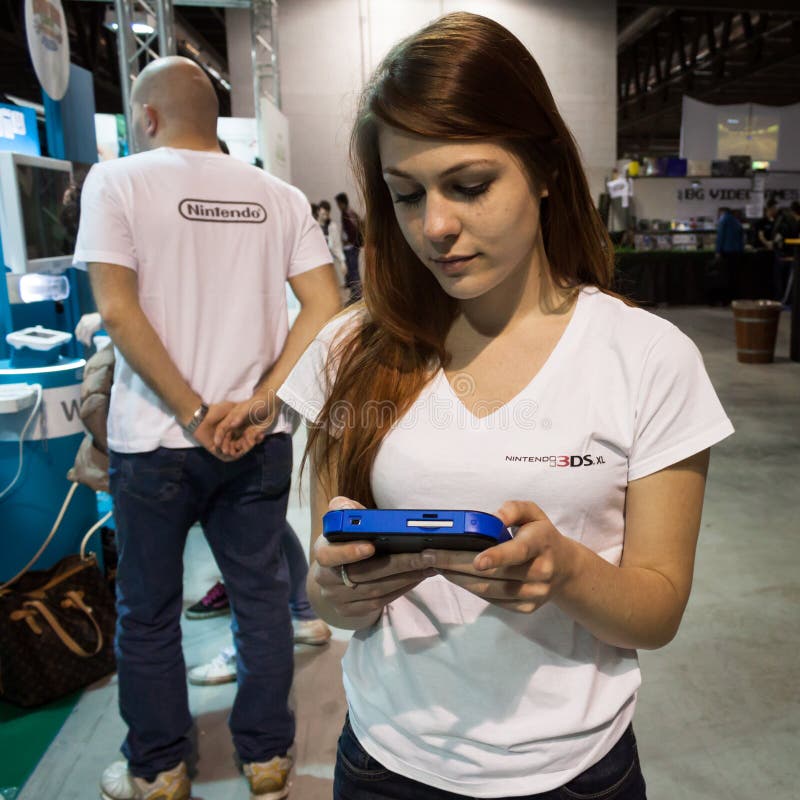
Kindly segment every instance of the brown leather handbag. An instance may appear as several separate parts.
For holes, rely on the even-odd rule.
[[[0,587],[0,698],[23,707],[37,706],[64,696],[116,670],[113,643],[116,618],[114,599],[93,553],[85,553],[88,540],[110,515],[106,515],[84,535],[79,554],[67,556],[48,570],[30,571],[30,567],[41,555],[57,529],[58,522],[36,555],[21,573]],[[63,515],[77,484],[73,484],[59,518]]]

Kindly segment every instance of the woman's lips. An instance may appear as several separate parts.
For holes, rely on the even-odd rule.
[[[435,264],[441,269],[444,274],[450,276],[458,274],[463,271],[467,264],[475,258],[477,254],[461,257],[449,257],[445,259],[432,259]]]

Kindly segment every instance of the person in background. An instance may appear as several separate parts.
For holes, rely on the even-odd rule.
[[[631,225],[629,225],[622,234],[619,247],[623,249],[636,250],[636,241],[635,228]]]
[[[353,631],[342,666],[348,708],[338,746],[333,795],[336,800],[453,800],[457,798],[645,800],[646,794],[632,723],[642,678],[635,650],[663,648],[676,634],[689,596],[711,446],[733,433],[693,342],[670,322],[623,301],[611,291],[615,255],[591,197],[577,147],[535,60],[513,33],[487,17],[452,12],[394,46],[364,88],[350,148],[365,204],[365,298],[322,329],[278,392],[308,422],[313,552],[308,595],[322,619]],[[496,514],[514,538],[478,553],[430,549],[418,553],[380,554],[370,541],[329,544],[321,532],[324,511],[365,507],[388,509],[472,509]]]
[[[214,89],[201,67],[186,58],[168,57],[152,61],[136,78],[130,99],[136,155],[93,166],[83,188],[81,219],[75,258],[88,264],[97,307],[118,354],[108,421],[110,480],[119,547],[116,644],[120,712],[129,729],[121,750],[127,759],[107,767],[100,782],[103,800],[188,800],[192,789],[186,767],[192,726],[181,643],[182,557],[188,529],[199,519],[229,591],[238,663],[238,687],[228,725],[253,798],[285,798],[295,724],[288,702],[293,672],[292,628],[288,608],[289,583],[281,548],[292,469],[291,420],[275,399],[275,390],[321,326],[341,306],[327,247],[302,192],[221,152],[216,134],[218,103]],[[302,305],[290,331],[284,301],[287,280]]]
[[[338,275],[340,275],[343,283],[346,287],[347,275],[347,270],[345,254],[343,249],[341,228],[331,216],[331,204],[326,200],[321,200],[319,204],[319,212],[318,221],[323,231]]]
[[[63,226],[67,237],[66,246],[69,251],[73,251],[79,227],[81,204],[81,199],[82,183],[74,180],[69,183],[64,193],[59,211],[59,219]]]
[[[282,544],[289,571],[290,588],[289,603],[292,620],[294,644],[323,645],[331,638],[331,630],[316,614],[310,605],[306,591],[308,564],[303,548],[295,531],[287,522]],[[188,682],[197,685],[215,685],[236,680],[236,652],[234,644],[224,648],[210,661],[188,670]],[[188,619],[206,619],[230,613],[230,606],[224,584],[218,581],[201,600],[186,610],[185,614]]]
[[[705,286],[707,301],[713,305],[717,303],[724,305],[730,303],[733,284],[744,247],[744,238],[742,224],[732,212],[730,208],[721,207],[717,230],[714,261],[705,277]]]
[[[800,202],[794,200],[788,208],[782,209],[775,221],[773,241],[775,252],[773,279],[775,297],[784,304],[788,304],[790,291],[790,278],[795,257],[792,248],[785,244],[786,240],[792,240],[800,238]]]
[[[74,333],[77,340],[87,348],[93,346],[93,336],[103,328],[103,324],[101,316],[98,312],[90,312],[82,315],[77,324]]]
[[[756,249],[763,249],[772,250],[774,246],[774,241],[773,243],[775,224],[779,211],[777,203],[773,197],[766,204],[764,215],[754,224],[754,231],[755,235],[753,244]]]
[[[341,213],[342,227],[341,235],[346,265],[346,285],[350,292],[350,303],[356,302],[361,296],[362,291],[359,267],[359,260],[362,243],[362,225],[358,214],[350,207],[348,195],[342,192],[336,195],[335,200]]]
[[[723,256],[727,254],[735,254],[743,252],[744,241],[742,224],[732,212],[730,208],[722,207],[719,211],[719,218],[717,228],[715,251],[718,256]]]

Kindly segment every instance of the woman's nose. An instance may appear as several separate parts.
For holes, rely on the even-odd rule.
[[[423,226],[423,234],[431,241],[443,241],[458,235],[461,229],[461,224],[457,214],[451,203],[445,198],[439,197],[434,193],[428,193],[426,199]]]

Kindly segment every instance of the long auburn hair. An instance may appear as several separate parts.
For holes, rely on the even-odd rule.
[[[332,491],[374,507],[370,476],[377,451],[393,423],[404,415],[436,370],[449,362],[444,340],[458,312],[458,301],[447,295],[409,246],[399,228],[389,190],[383,180],[377,133],[381,123],[418,136],[466,141],[491,139],[508,147],[527,171],[532,184],[549,188],[540,208],[540,225],[554,285],[565,290],[589,284],[608,291],[613,276],[613,251],[607,232],[593,204],[576,145],[558,110],[537,62],[517,38],[498,23],[476,14],[461,12],[445,15],[393,47],[363,91],[350,145],[351,161],[365,205],[364,252],[365,261],[364,298],[354,325],[329,352],[329,370],[334,376],[316,426],[312,426],[304,459],[313,451],[319,453],[318,469],[323,477],[337,476]]]

